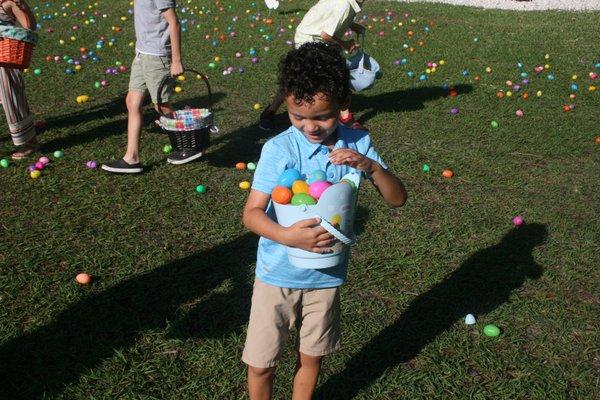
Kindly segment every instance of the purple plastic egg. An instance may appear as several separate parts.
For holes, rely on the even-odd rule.
[[[86,162],[86,167],[89,169],[95,169],[97,167],[97,163],[93,160],[90,160]]]

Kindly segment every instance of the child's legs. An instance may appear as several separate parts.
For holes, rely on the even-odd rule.
[[[243,352],[242,359],[248,366],[248,383],[249,395],[252,400],[257,399],[270,398],[273,387],[275,368],[281,355],[282,347],[289,337],[289,331],[295,322],[301,300],[302,290],[282,288],[267,284],[256,278],[254,283],[250,316],[245,346]]]
[[[294,380],[293,395],[293,400],[311,399],[317,384],[323,356],[327,355],[338,349],[340,345],[340,306],[339,287],[320,289],[305,289],[302,296],[301,313],[297,318],[298,338],[297,346],[298,350],[298,358]]]
[[[322,356],[310,356],[298,351],[298,356],[293,384],[293,391],[292,400],[312,399],[313,394],[316,387],[321,366]]]
[[[127,147],[125,155],[123,159],[130,164],[139,162],[139,152],[141,131],[143,123],[142,110],[142,104],[146,93],[138,90],[129,90],[126,99],[126,103],[128,112],[127,141]]]
[[[264,368],[258,368],[249,365],[247,374],[248,378],[248,388],[249,398],[252,400],[270,400],[272,395],[276,367]]]
[[[11,136],[14,144],[18,146],[22,145],[37,146],[37,142],[35,138],[35,130],[32,116],[30,112],[26,96],[24,82],[21,70],[0,67],[0,101],[4,109]]]

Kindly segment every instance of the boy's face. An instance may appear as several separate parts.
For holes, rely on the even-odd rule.
[[[338,117],[341,109],[341,105],[337,101],[326,98],[322,93],[317,93],[313,98],[313,104],[305,102],[297,103],[295,97],[292,95],[285,96],[285,100],[287,107],[290,120],[294,127],[302,132],[309,142],[316,143],[331,144],[327,140],[336,129],[338,124]]]

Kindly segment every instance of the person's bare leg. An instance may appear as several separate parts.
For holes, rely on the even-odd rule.
[[[267,368],[259,368],[251,366],[248,366],[248,391],[250,400],[270,400],[272,395],[275,373],[275,367]]]
[[[127,147],[126,152],[123,158],[128,164],[134,164],[139,162],[139,154],[141,130],[143,122],[142,111],[142,106],[145,94],[144,92],[131,90],[127,93],[126,102],[128,112],[127,141]]]
[[[298,352],[298,357],[294,379],[293,388],[292,400],[311,400],[316,387],[321,366],[322,356],[311,356]]]

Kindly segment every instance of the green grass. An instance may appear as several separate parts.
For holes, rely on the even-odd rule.
[[[441,5],[366,2],[369,28],[366,48],[381,64],[385,74],[372,90],[355,95],[352,107],[368,126],[380,153],[408,187],[409,201],[402,209],[389,209],[370,186],[360,192],[359,243],[353,250],[348,283],[342,289],[343,349],[326,360],[320,382],[319,398],[412,399],[592,399],[600,396],[598,331],[599,145],[600,91],[588,92],[588,74],[600,60],[600,13],[513,12],[481,10]],[[237,185],[252,174],[233,169],[237,161],[256,161],[267,135],[257,129],[256,101],[266,105],[275,89],[277,61],[289,48],[287,43],[310,1],[283,1],[271,27],[250,19],[259,10],[246,1],[223,2],[224,10],[208,2],[202,15],[179,12],[188,30],[183,36],[184,64],[208,72],[215,100],[215,116],[221,128],[201,162],[175,167],[166,164],[162,148],[168,137],[150,131],[143,136],[142,157],[148,171],[140,176],[114,176],[84,167],[87,160],[103,161],[122,155],[126,144],[124,98],[129,74],[109,76],[110,87],[96,90],[93,86],[117,60],[129,66],[132,58],[133,22],[118,19],[127,15],[127,2],[73,2],[60,17],[62,4],[36,2],[43,34],[31,68],[42,68],[42,75],[25,74],[30,103],[38,119],[47,120],[47,129],[39,136],[47,155],[60,148],[66,157],[52,163],[39,180],[28,179],[23,162],[0,170],[0,399],[204,399],[245,398],[245,367],[240,360],[249,310],[257,238],[243,229],[240,216],[246,195]],[[65,75],[66,62],[45,62],[46,55],[77,55],[79,46],[94,49],[100,35],[117,38],[116,44],[97,51],[103,61],[86,63],[76,75]],[[530,99],[495,97],[507,80],[519,81],[519,60],[530,74]],[[278,371],[276,398],[289,398],[294,356],[290,345]],[[204,104],[206,90],[195,80],[185,82],[180,104]],[[447,61],[424,82],[406,77],[408,69],[421,74],[427,61]],[[229,25],[238,34],[215,47],[203,37],[216,27],[225,34]],[[82,288],[72,281],[81,270],[93,274],[94,284]],[[503,329],[500,338],[485,338],[481,328],[491,322]],[[534,65],[550,63],[554,82],[532,72]],[[0,140],[0,156],[8,156],[13,148],[7,133]],[[571,75],[579,74],[577,99],[569,101]],[[71,16],[84,10],[100,12],[94,24],[82,24],[89,15]],[[227,66],[246,67],[246,73],[224,76],[219,72]],[[467,327],[461,321],[469,311],[478,317],[477,326]],[[513,230],[511,217],[523,214],[527,226]],[[246,53],[256,46],[261,61],[254,66]],[[444,84],[457,86],[459,97],[447,97]],[[452,168],[456,174],[452,181],[441,178],[443,168]],[[222,58],[217,71],[206,68],[216,55]],[[76,96],[90,94],[91,102],[77,106]],[[391,22],[380,22],[388,9],[396,14]],[[193,188],[202,182],[209,190],[198,196]],[[563,104],[577,105],[571,113],[562,113]],[[407,57],[410,63],[398,67],[392,61]],[[41,14],[60,13],[54,20],[43,20]],[[430,174],[421,172],[423,162],[432,165]],[[402,47],[404,42],[417,49],[412,55]],[[524,109],[525,118],[514,117],[518,108]],[[274,40],[261,39],[260,27]],[[459,115],[450,116],[450,107],[459,107]],[[286,27],[281,37],[275,36],[277,27]],[[183,5],[201,8],[198,0]],[[489,127],[492,120],[499,121],[499,129]],[[427,35],[423,27],[436,21]],[[148,129],[154,116],[148,108]],[[73,23],[83,27],[72,34]],[[285,129],[285,114],[278,121]]]

